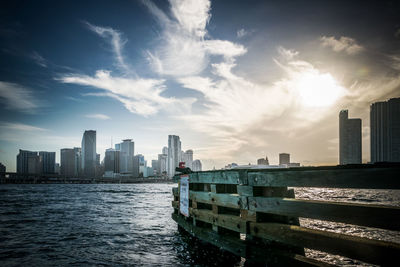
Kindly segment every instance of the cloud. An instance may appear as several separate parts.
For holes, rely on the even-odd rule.
[[[110,117],[104,114],[88,114],[84,116],[87,118],[102,120],[106,120],[110,119]]]
[[[238,30],[236,34],[239,39],[243,38],[247,36],[250,36],[253,32],[254,34],[254,30],[246,30],[243,28],[242,28]]]
[[[179,102],[174,98],[169,98],[160,95],[166,88],[164,84],[164,80],[150,79],[117,77],[111,76],[110,72],[105,70],[98,70],[94,76],[71,74],[56,79],[64,83],[78,84],[93,87],[105,91],[101,93],[90,94],[96,96],[104,96],[113,98],[121,102],[130,112],[145,116],[156,114],[161,109],[167,109],[174,103]],[[192,102],[194,100],[186,99],[179,99],[183,103],[186,101]]]
[[[87,27],[90,30],[94,32],[103,38],[108,39],[109,39],[112,47],[115,54],[116,62],[117,60],[118,65],[126,71],[132,71],[129,67],[125,62],[122,53],[123,48],[127,40],[122,37],[122,33],[110,27],[103,27],[94,25],[88,22],[84,21],[84,23]]]
[[[330,47],[334,50],[332,51],[338,52],[345,51],[347,54],[352,55],[357,54],[364,50],[363,46],[358,45],[355,40],[349,37],[345,37],[343,36],[338,39],[332,36],[331,37],[323,36],[319,39],[324,47]]]
[[[35,98],[32,90],[28,88],[15,83],[5,82],[0,81],[0,101],[2,101],[7,109],[14,110],[27,113],[33,113],[41,106],[40,101]]]
[[[23,131],[48,131],[48,129],[46,129],[38,127],[25,124],[18,123],[0,122],[0,128],[12,130]]]
[[[206,27],[211,17],[210,11],[211,3],[207,0],[189,0],[187,1],[177,0],[170,1],[172,18],[170,18],[151,1],[145,1],[143,2],[148,9],[155,17],[162,27],[162,31],[159,42],[161,44],[153,51],[147,51],[147,58],[153,70],[159,74],[177,77],[190,76],[196,75],[200,73],[209,66],[210,56],[222,55],[225,60],[232,60],[237,56],[243,55],[247,50],[242,45],[223,40],[207,39],[208,35]]]
[[[42,67],[47,68],[47,60],[38,53],[39,52],[33,51],[30,55],[30,57],[34,60],[36,64]]]
[[[299,54],[299,52],[294,50],[287,49],[283,48],[285,47],[279,46],[277,48],[279,54],[286,60],[290,60],[292,59]]]

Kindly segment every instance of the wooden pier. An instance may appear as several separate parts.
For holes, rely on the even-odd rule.
[[[296,199],[293,189],[287,187],[338,188],[363,189],[400,189],[400,165],[396,164],[389,165],[366,165],[277,169],[248,169],[196,172],[187,175],[189,182],[189,216],[184,216],[180,211],[180,185],[173,189],[174,199],[171,204],[174,209],[172,217],[180,227],[201,240],[246,259],[250,264],[257,263],[279,266],[331,266],[330,264],[306,257],[303,248],[312,249],[357,260],[368,263],[386,266],[395,264],[400,253],[400,244],[328,231],[307,228],[299,224],[299,217],[335,222],[396,231],[400,231],[400,207],[355,203]],[[179,182],[181,177],[175,175],[175,179]]]

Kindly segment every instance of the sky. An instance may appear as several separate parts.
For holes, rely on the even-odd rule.
[[[97,152],[104,156],[105,149],[127,137],[135,141],[135,153],[143,154],[148,162],[155,160],[171,134],[180,135],[183,150],[194,149],[194,159],[201,159],[204,169],[221,168],[229,163],[254,164],[258,158],[268,156],[270,164],[278,164],[278,153],[291,153],[291,161],[307,165],[338,165],[338,115],[340,110],[348,108],[350,118],[362,118],[362,150],[363,162],[370,161],[369,142],[369,106],[374,102],[400,96],[400,5],[398,1],[210,1],[206,0],[134,1],[1,1],[0,8],[0,162],[6,165],[8,171],[15,171],[17,150],[55,151],[58,163],[60,148],[80,147],[83,132],[90,129],[97,130]]]

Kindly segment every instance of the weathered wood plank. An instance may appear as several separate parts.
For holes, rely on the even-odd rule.
[[[304,200],[285,198],[248,197],[249,205],[249,209],[258,212],[270,213],[282,215],[332,221],[353,224],[357,225],[387,229],[392,230],[400,230],[400,208],[398,207],[352,203],[344,203],[324,201]]]
[[[174,209],[178,209],[179,211],[179,201],[172,201],[172,206]]]
[[[238,209],[242,207],[242,201],[239,195],[237,194],[228,194],[220,193],[222,194],[217,194],[210,192],[202,192],[190,191],[189,196],[189,198],[193,200],[194,201],[204,203],[221,206],[232,208],[236,208]]]
[[[314,249],[340,255],[370,263],[386,265],[392,263],[394,258],[395,260],[400,252],[400,244],[375,240],[353,236],[318,230],[310,229],[298,226],[274,223],[250,223],[250,230],[251,234],[257,237],[264,238],[275,241],[307,248]]]
[[[222,214],[216,214],[211,211],[202,209],[190,209],[190,212],[192,216],[198,220],[202,221],[221,227],[234,231],[242,233],[246,233],[246,221],[242,219],[238,216]]]
[[[248,181],[249,185],[258,186],[272,186],[277,187],[281,186],[296,187],[319,187],[342,188],[375,189],[400,189],[400,179],[398,179],[400,168],[378,168],[334,169],[315,168],[310,170],[308,169],[298,169],[294,170],[288,169],[273,170],[251,171],[248,172]]]
[[[179,194],[178,187],[173,187],[172,190],[173,195],[175,196],[179,196]]]
[[[208,171],[206,172],[201,172],[190,174],[190,178],[189,179],[190,183],[202,183],[223,184],[247,184],[247,175],[243,175],[242,172],[236,171]]]

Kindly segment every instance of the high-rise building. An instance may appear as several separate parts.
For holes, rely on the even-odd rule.
[[[95,177],[96,171],[96,155],[97,157],[96,150],[96,131],[94,130],[86,130],[84,133],[82,140],[82,148],[81,152],[82,164],[83,175],[87,177]]]
[[[158,171],[158,160],[152,160],[151,162],[151,166],[156,173],[157,171],[157,174],[159,174]]]
[[[40,165],[40,169],[41,173],[48,174],[56,173],[55,172],[55,161],[56,153],[54,152],[39,151]]]
[[[28,151],[19,149],[19,153],[17,156],[17,173],[39,174],[40,170],[40,159],[38,153],[39,152]]]
[[[157,171],[158,175],[165,175],[167,171],[167,154],[158,154],[158,164]]]
[[[280,153],[279,156],[279,165],[288,165],[290,162],[290,154],[286,153]]]
[[[82,173],[82,156],[82,152],[80,147],[75,147],[73,148],[74,154],[74,160],[75,164],[74,165],[74,173],[73,175],[77,177],[78,176]]]
[[[168,147],[163,147],[162,152],[162,154],[164,154],[168,155]]]
[[[60,174],[65,175],[69,177],[78,177],[81,173],[81,148],[77,147],[73,147],[75,148],[65,148],[60,150],[60,164],[61,162],[60,170]]]
[[[144,159],[144,156],[140,154],[134,156],[133,165],[133,177],[143,177],[144,168],[146,167],[146,163]]]
[[[133,172],[133,167],[134,147],[134,142],[132,142],[132,139],[125,139],[120,145],[120,173],[125,174],[132,174]]]
[[[266,156],[265,160],[264,158],[261,158],[257,160],[257,165],[269,165],[268,157]]]
[[[0,163],[0,177],[4,177],[5,175],[6,170],[6,166],[4,164]]]
[[[393,98],[385,102],[377,102],[372,104],[370,108],[370,136],[371,158],[371,163],[380,162],[400,162],[400,98]]]
[[[169,177],[173,177],[175,173],[175,167],[179,167],[179,163],[181,159],[181,142],[179,136],[171,135],[169,135],[168,138],[168,163],[167,161],[168,167],[167,171]]]
[[[197,159],[193,161],[192,165],[193,169],[191,170],[196,171],[202,171],[202,165],[200,160]]]
[[[56,163],[54,169],[56,174],[60,174],[60,164],[58,163]]]
[[[185,163],[185,167],[192,169],[193,169],[193,150],[190,149],[185,152],[184,151],[184,155],[183,159]]]
[[[339,114],[339,161],[340,165],[349,164],[361,164],[362,160],[362,155],[361,151],[362,147],[361,126],[361,119],[358,118],[354,119],[348,119],[348,110],[342,110]]]
[[[116,177],[120,172],[120,152],[121,151],[110,148],[111,149],[107,149],[105,153],[104,164],[105,172],[104,176],[107,177]]]

